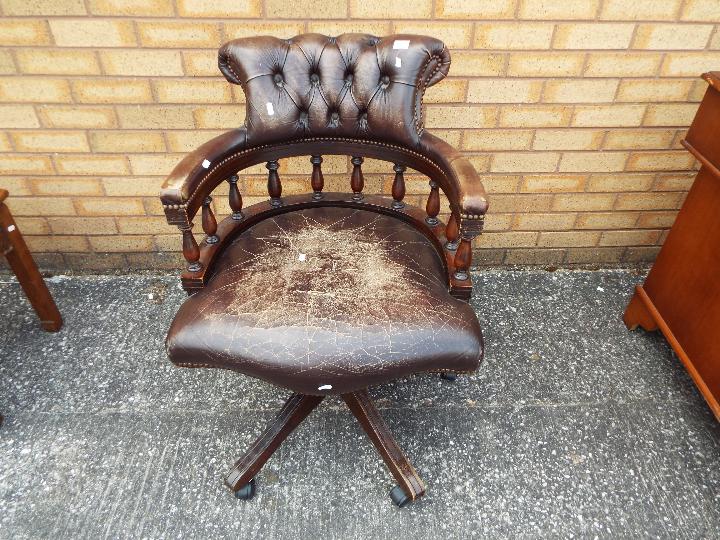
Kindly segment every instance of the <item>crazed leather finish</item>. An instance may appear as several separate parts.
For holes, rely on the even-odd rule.
[[[169,331],[166,346],[171,360],[178,365],[197,367],[217,367],[235,370],[302,393],[317,395],[345,393],[421,371],[475,371],[483,355],[482,334],[476,317],[469,305],[449,296],[442,263],[429,240],[411,225],[391,217],[369,211],[332,207],[320,207],[282,214],[263,221],[239,236],[223,253],[216,272],[207,286],[189,298],[181,307]]]
[[[487,211],[487,197],[479,177],[470,163],[449,145],[423,130],[422,98],[426,88],[438,82],[447,75],[450,65],[450,53],[442,42],[430,37],[414,35],[393,35],[380,38],[363,34],[345,34],[335,38],[314,34],[306,34],[286,40],[266,36],[233,40],[219,50],[219,67],[229,82],[242,85],[246,98],[246,118],[244,126],[213,139],[185,158],[168,177],[163,186],[161,197],[166,209],[188,213],[182,220],[189,220],[212,188],[237,170],[232,171],[233,160],[244,166],[261,162],[261,157],[253,161],[252,151],[268,145],[305,139],[321,138],[396,145],[430,158],[440,170],[432,172],[450,200],[453,211],[463,215],[479,217]],[[413,156],[408,156],[405,164],[415,168]]]

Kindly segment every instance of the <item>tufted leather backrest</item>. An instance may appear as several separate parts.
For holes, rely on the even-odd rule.
[[[422,99],[425,89],[445,77],[450,67],[450,53],[442,42],[430,37],[414,35],[396,35],[380,38],[364,34],[344,34],[335,38],[317,34],[306,34],[287,40],[266,36],[233,40],[219,50],[219,67],[229,82],[243,86],[247,101],[246,112],[247,145],[252,146],[269,142],[307,137],[346,137],[395,142],[412,148],[418,145],[423,128]]]

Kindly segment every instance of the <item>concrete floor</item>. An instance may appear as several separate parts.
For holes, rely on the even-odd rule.
[[[394,483],[346,408],[336,399],[327,400],[287,442],[258,475],[258,496],[250,502],[237,501],[222,486],[222,476],[280,407],[286,392],[227,371],[174,369],[164,356],[163,337],[183,295],[174,276],[52,278],[49,283],[67,323],[58,335],[41,332],[17,285],[8,277],[0,279],[0,409],[7,417],[0,431],[0,538],[285,538],[618,537],[711,538],[720,536],[720,427],[663,339],[659,335],[626,331],[619,318],[634,284],[643,278],[628,271],[575,272],[485,271],[477,275],[474,305],[485,330],[487,357],[479,372],[450,383],[430,375],[413,377],[371,391],[399,441],[429,486],[426,498],[409,508],[396,509],[386,494]]]

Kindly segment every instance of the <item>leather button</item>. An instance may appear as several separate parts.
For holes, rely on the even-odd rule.
[[[338,112],[333,112],[330,117],[332,122],[338,122],[340,117]]]
[[[277,73],[273,75],[273,80],[278,86],[282,86],[284,82],[284,78],[283,77],[280,73]]]
[[[351,85],[353,80],[353,74],[351,73],[347,73],[345,76],[344,80],[346,85]]]
[[[390,77],[387,75],[383,75],[381,78],[381,83],[386,86],[389,85],[390,81]]]
[[[320,79],[319,74],[315,73],[312,73],[310,76],[310,80],[312,84],[318,84]]]

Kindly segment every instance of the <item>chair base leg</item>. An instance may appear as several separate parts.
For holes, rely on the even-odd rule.
[[[295,393],[291,395],[275,419],[255,442],[244,456],[239,459],[225,478],[225,484],[241,499],[251,499],[255,492],[255,476],[290,433],[320,404],[325,396],[314,396]],[[393,502],[401,507],[423,496],[425,492],[424,484],[394,439],[366,390],[341,395],[342,397],[371,440],[398,484],[390,493]]]
[[[233,468],[227,475],[224,483],[235,493],[240,491],[253,480],[255,476],[284,440],[320,403],[325,396],[313,396],[294,393],[286,402],[276,418],[256,441],[245,455],[236,462]]]
[[[341,395],[371,440],[399,485],[391,491],[390,496],[397,505],[402,507],[409,502],[414,501],[425,494],[425,485],[393,437],[366,390],[362,390]],[[410,500],[403,500],[397,490],[398,486]]]

